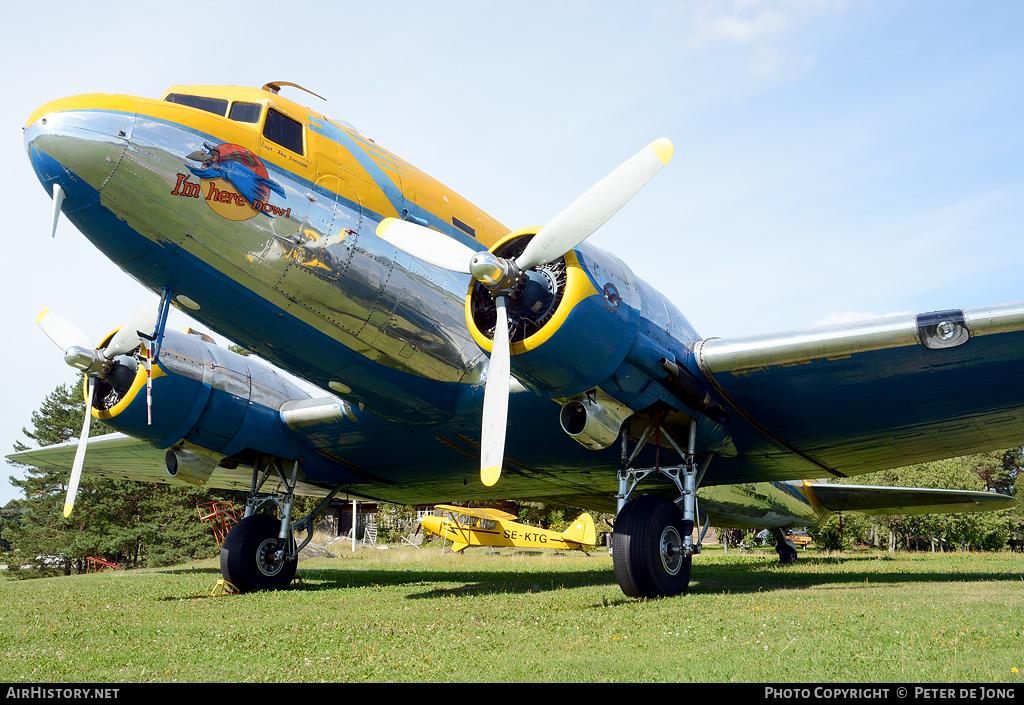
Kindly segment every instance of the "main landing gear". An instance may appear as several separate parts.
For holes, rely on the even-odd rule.
[[[222,545],[220,559],[223,578],[241,592],[284,589],[290,585],[296,573],[299,551],[312,539],[314,519],[324,511],[335,494],[341,489],[341,485],[336,486],[309,516],[297,522],[291,522],[291,512],[295,497],[294,493],[299,463],[295,461],[290,478],[281,469],[279,459],[260,456],[254,464],[250,493],[246,506],[244,518],[230,530]],[[275,471],[285,492],[281,495],[258,497],[257,493],[270,476]],[[267,513],[255,513],[261,504],[272,500],[277,506],[279,518]],[[304,530],[309,533],[300,545],[296,543],[295,533]]]
[[[632,454],[627,459],[627,442],[625,432],[622,438],[622,466],[618,474],[618,509],[613,536],[612,553],[616,579],[625,594],[632,597],[652,597],[677,595],[686,592],[690,580],[693,554],[700,552],[700,546],[709,524],[708,516],[698,508],[696,491],[711,459],[711,454],[706,455],[698,468],[695,457],[696,421],[690,420],[688,449],[684,453],[656,419],[643,433]],[[684,460],[683,465],[636,470],[629,466],[650,437],[653,428],[656,446],[660,446],[660,438],[663,434]],[[638,482],[654,473],[660,473],[673,481],[681,496],[674,501],[653,493],[631,498]],[[694,543],[692,533],[699,514],[704,520],[698,540]]]

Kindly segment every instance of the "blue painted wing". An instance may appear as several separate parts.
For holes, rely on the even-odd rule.
[[[867,515],[901,515],[990,511],[1011,508],[1017,503],[1013,498],[993,493],[976,491],[847,485],[839,484],[814,484],[806,486],[813,492],[821,507],[830,512],[849,512]]]
[[[710,339],[698,343],[695,354],[707,379],[726,402],[734,421],[726,426],[736,450],[732,457],[718,457],[705,482],[729,482],[853,475],[1024,444],[1024,306],[1023,302],[947,313],[961,321],[953,346],[928,349],[923,332],[936,314],[911,315],[730,340]]]

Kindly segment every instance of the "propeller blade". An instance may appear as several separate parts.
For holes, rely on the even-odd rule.
[[[411,222],[387,217],[378,226],[376,232],[377,236],[406,253],[430,264],[449,270],[466,274],[470,273],[469,264],[476,251],[443,233]]]
[[[50,340],[54,342],[63,352],[75,346],[91,350],[95,348],[89,337],[76,326],[63,317],[49,309],[44,309],[37,317],[37,323]]]
[[[510,381],[510,348],[508,328],[508,320],[505,296],[495,297],[497,315],[493,344],[484,394],[481,449],[481,480],[485,486],[493,486],[499,479],[502,467],[506,432]]]
[[[57,226],[61,212],[61,207],[65,197],[65,194],[62,188],[59,184],[54,184],[52,192],[53,202],[53,209],[52,222],[51,237],[55,238]]]
[[[69,480],[67,498],[62,512],[66,519],[70,516],[77,492],[84,462],[85,453],[89,437],[95,384],[94,378],[90,376],[87,380],[87,400],[84,421]]]
[[[600,227],[651,180],[672,157],[674,148],[669,140],[662,138],[651,143],[606,176],[583,194],[537,233],[516,261],[517,266],[523,270],[545,264],[562,256],[576,247]]]
[[[155,330],[159,315],[160,297],[156,297],[116,332],[102,352],[103,356],[109,360],[118,355],[127,353],[142,344],[139,332],[152,336]]]

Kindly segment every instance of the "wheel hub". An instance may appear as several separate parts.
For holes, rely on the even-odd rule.
[[[276,576],[281,570],[284,564],[283,556],[283,552],[278,550],[278,538],[267,538],[257,547],[256,564],[260,572],[269,577]]]
[[[678,574],[683,565],[684,560],[683,541],[676,527],[671,525],[666,527],[662,532],[660,540],[660,556],[662,565],[666,572],[673,576]]]

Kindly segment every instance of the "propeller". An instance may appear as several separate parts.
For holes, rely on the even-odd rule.
[[[63,513],[66,518],[71,514],[80,481],[90,429],[97,379],[104,379],[111,368],[115,357],[130,352],[142,343],[140,332],[151,336],[158,322],[160,298],[156,298],[145,307],[116,332],[105,346],[97,350],[89,337],[71,322],[49,309],[42,311],[37,318],[37,323],[50,340],[65,351],[64,358],[69,365],[83,371],[86,376],[86,412],[69,480],[67,497],[64,506]]]
[[[673,146],[669,140],[662,138],[651,143],[623,163],[585,192],[538,232],[516,259],[499,258],[487,250],[477,252],[441,232],[407,221],[388,218],[381,222],[376,231],[377,235],[399,249],[427,263],[456,272],[470,274],[489,290],[495,301],[497,315],[490,364],[484,391],[481,450],[481,482],[492,487],[500,477],[505,442],[510,381],[510,349],[507,308],[510,300],[514,300],[524,272],[556,260],[577,247],[606,222],[652,179],[673,156]]]

